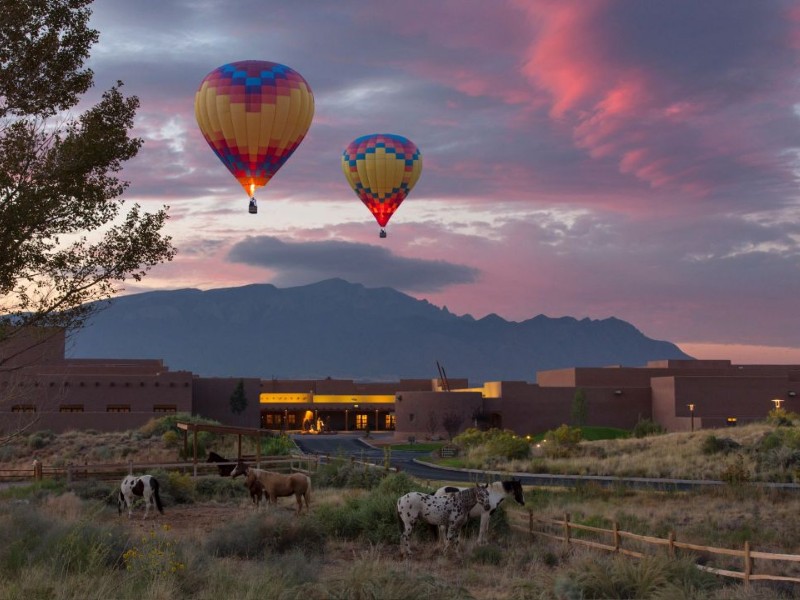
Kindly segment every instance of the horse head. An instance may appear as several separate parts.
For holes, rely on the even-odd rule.
[[[232,478],[234,478],[240,475],[246,475],[248,470],[248,466],[244,462],[240,460],[233,469],[230,474]]]
[[[481,505],[485,511],[490,511],[492,507],[491,506],[491,497],[488,484],[476,484],[475,492],[476,491],[477,504]]]

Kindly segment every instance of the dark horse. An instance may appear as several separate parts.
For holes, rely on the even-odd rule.
[[[229,476],[235,467],[234,461],[231,461],[212,451],[210,451],[206,462],[221,463],[232,463],[230,464],[219,464],[218,467],[219,475],[225,477]]]

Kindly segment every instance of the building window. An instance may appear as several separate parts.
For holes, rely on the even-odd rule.
[[[279,424],[280,421],[278,417],[274,415],[270,414],[266,414],[265,417],[265,424],[268,425],[272,425]]]
[[[84,412],[84,406],[81,404],[65,404],[59,406],[59,412],[65,413],[74,412]]]
[[[296,416],[295,414],[289,414],[287,420],[288,424],[290,425],[294,425],[297,423]]]
[[[368,426],[368,414],[356,414],[356,429],[366,429]]]
[[[177,406],[175,405],[158,404],[153,406],[153,412],[160,413],[177,413]]]
[[[385,417],[385,429],[388,430],[393,430],[395,429],[396,421],[395,414],[386,414]]]
[[[12,412],[21,413],[33,413],[37,412],[35,405],[27,404],[18,404],[12,406]]]
[[[414,413],[410,413],[409,416],[409,422],[413,422],[415,417]]]
[[[130,405],[116,404],[107,405],[106,411],[116,413],[123,413],[131,412]]]
[[[727,426],[730,427],[735,427],[737,424],[737,418],[733,417],[728,417],[727,420]]]

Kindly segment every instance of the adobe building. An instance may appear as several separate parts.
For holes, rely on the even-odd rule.
[[[574,398],[579,389],[586,399],[587,424],[631,429],[642,418],[650,418],[671,431],[732,426],[762,419],[777,405],[800,414],[800,365],[732,365],[728,360],[682,360],[652,361],[645,367],[582,367],[538,372],[535,384],[522,381],[489,382],[471,389],[467,380],[414,379],[369,383],[343,379],[297,380],[200,377],[188,371],[172,371],[159,359],[65,359],[65,332],[49,328],[16,333],[0,345],[0,433],[20,429],[62,431],[73,429],[124,430],[140,427],[153,418],[177,412],[194,414],[233,426],[299,431],[394,431],[397,439],[440,437],[472,427],[509,429],[520,435],[536,434],[570,422]],[[230,399],[241,381],[247,403],[241,413],[232,412]]]

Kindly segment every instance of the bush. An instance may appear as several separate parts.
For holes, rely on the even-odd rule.
[[[732,463],[731,463],[721,472],[720,479],[730,485],[741,485],[749,482],[751,477],[749,470],[747,470],[744,464],[744,460],[742,454],[737,454]]]
[[[653,435],[658,435],[666,433],[665,428],[651,419],[647,418],[643,419],[640,419],[634,427],[632,431],[633,436],[637,438],[641,438]]]
[[[324,552],[325,544],[325,537],[318,521],[304,518],[300,519],[286,514],[273,514],[265,518],[261,515],[253,514],[249,518],[229,523],[227,527],[214,529],[207,539],[204,548],[211,555],[221,557],[230,557],[246,559],[259,559],[271,554],[282,554],[299,551],[309,554],[320,554]]]
[[[311,478],[315,487],[352,488],[372,489],[378,485],[390,472],[384,469],[366,466],[339,457],[330,462],[320,466]]]
[[[730,438],[717,438],[715,435],[711,434],[704,439],[702,445],[702,452],[707,455],[722,453],[726,454],[741,449],[742,445]]]
[[[218,501],[222,502],[233,499],[241,498],[246,496],[245,489],[240,480],[233,479],[229,477],[212,476],[198,478],[195,482],[195,499],[198,501]]]
[[[530,456],[530,446],[527,440],[518,436],[511,430],[490,429],[486,432],[471,428],[452,439],[455,445],[464,450],[477,449],[489,456],[499,459],[524,459]]]
[[[544,438],[539,445],[543,450],[545,456],[549,458],[564,458],[573,455],[576,451],[578,445],[582,438],[582,434],[580,428],[576,427],[571,427],[563,423],[561,426],[554,430],[549,430],[544,434]]]

